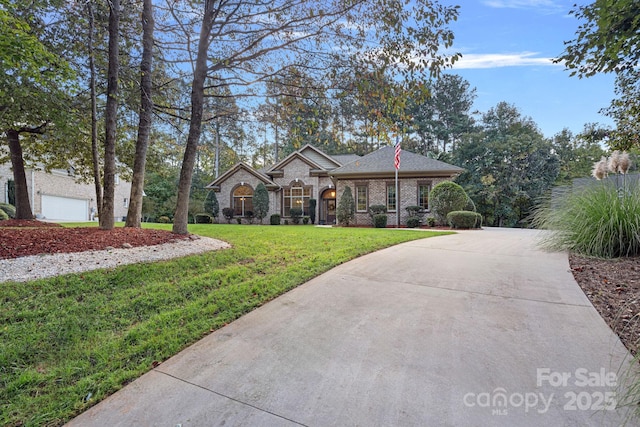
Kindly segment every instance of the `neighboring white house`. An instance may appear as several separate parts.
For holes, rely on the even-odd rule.
[[[53,170],[49,173],[32,169],[26,169],[27,185],[32,212],[37,218],[55,221],[87,221],[91,220],[92,209],[95,213],[97,207],[96,203],[95,188],[93,184],[77,183],[72,170],[63,170],[59,169]],[[116,178],[114,216],[117,221],[121,221],[127,214],[131,187],[131,183]],[[0,164],[0,202],[9,203],[9,182],[13,180],[13,174],[10,163]]]

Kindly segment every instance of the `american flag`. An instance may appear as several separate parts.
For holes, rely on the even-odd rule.
[[[400,166],[400,159],[401,147],[399,138],[396,138],[395,148],[394,163],[395,169],[398,170]]]

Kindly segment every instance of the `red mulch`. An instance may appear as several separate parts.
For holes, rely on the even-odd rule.
[[[66,228],[57,224],[38,221],[12,220],[2,220],[0,224],[0,260],[32,255],[77,252],[93,250],[102,250],[108,248],[120,248],[124,245],[134,247],[158,245],[189,237],[164,230],[129,228],[115,228],[111,230],[102,230],[96,227],[88,227]]]
[[[640,356],[640,257],[635,257],[612,259],[601,259],[581,257],[576,255],[570,255],[569,260],[574,277],[586,295],[599,313],[612,330],[618,335],[623,343],[632,354]]]

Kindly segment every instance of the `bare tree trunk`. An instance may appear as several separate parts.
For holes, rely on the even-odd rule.
[[[100,173],[100,158],[98,146],[97,102],[96,89],[96,75],[93,38],[95,29],[92,2],[87,2],[87,9],[89,20],[89,29],[88,50],[90,74],[90,87],[91,109],[91,143],[93,166],[93,173],[96,196],[96,206],[99,218],[102,211],[102,187]]]
[[[130,199],[125,227],[141,227],[141,222],[146,161],[152,118],[153,103],[152,96],[152,60],[154,24],[152,0],[144,0],[143,5],[142,23],[143,33],[143,51],[140,69],[141,77],[141,103],[139,115],[139,122]]]
[[[187,234],[189,201],[191,184],[197,149],[201,133],[203,111],[204,85],[207,74],[207,55],[209,44],[209,39],[213,23],[213,0],[206,0],[197,53],[191,96],[191,114],[189,132],[181,169],[176,206],[173,223],[173,233]]]
[[[16,130],[8,130],[6,133],[9,147],[15,185],[15,195],[16,211],[15,218],[29,220],[33,219],[33,214],[31,209],[26,178],[22,148],[19,139],[19,132]]]
[[[99,216],[100,228],[110,230],[114,228],[115,167],[115,154],[117,123],[119,58],[118,59],[119,49],[119,30],[120,8],[120,0],[110,0],[110,10],[108,31],[109,35],[109,43],[108,54],[109,58],[108,75],[107,96],[105,116],[104,190],[102,211]]]
[[[216,179],[219,175],[219,167],[220,161],[219,163],[220,153],[220,127],[218,119],[217,118],[215,122],[216,140],[215,162],[215,169],[214,173]]]

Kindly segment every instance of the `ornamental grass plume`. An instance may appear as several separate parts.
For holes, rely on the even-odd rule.
[[[595,163],[593,169],[592,174],[597,180],[601,180],[604,179],[607,175],[607,171],[608,163],[606,158],[602,157],[600,161]]]
[[[608,171],[615,174],[618,173],[619,164],[620,158],[620,152],[616,150],[611,155],[608,159],[607,165],[608,169]]]
[[[628,170],[630,169],[631,163],[628,152],[625,152],[621,153],[618,159],[618,171],[623,174],[627,174]]]

